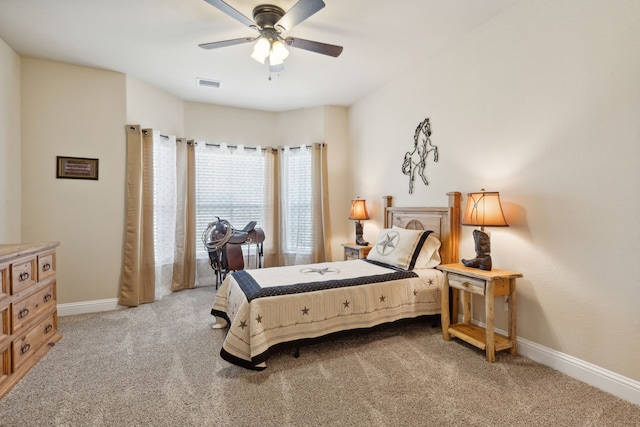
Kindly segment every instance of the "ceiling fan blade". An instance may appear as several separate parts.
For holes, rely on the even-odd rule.
[[[334,45],[292,37],[287,37],[285,40],[286,44],[293,47],[302,49],[334,57],[338,57],[343,51],[343,47],[341,46]]]
[[[284,16],[276,23],[275,27],[281,31],[288,31],[298,24],[302,22],[326,6],[323,0],[299,0],[292,8],[288,10]]]
[[[251,19],[247,17],[223,1],[221,0],[205,0],[206,2],[215,7],[224,13],[235,19],[245,25],[251,28],[256,29],[258,28],[256,23]]]
[[[222,41],[214,42],[199,44],[200,47],[204,49],[213,49],[240,44],[251,42],[255,40],[255,37],[248,37],[244,38],[241,38]]]

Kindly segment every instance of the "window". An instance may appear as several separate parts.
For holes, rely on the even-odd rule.
[[[257,221],[259,228],[264,225],[264,181],[265,173],[264,169],[265,161],[263,153],[260,149],[229,149],[224,145],[220,147],[198,147],[196,154],[196,239],[198,257],[206,257],[207,253],[202,243],[202,235],[209,223],[215,221],[217,216],[228,221],[233,227],[241,228],[251,221]]]
[[[284,253],[298,253],[311,254],[313,246],[312,190],[311,161],[311,150],[306,148],[292,150],[284,148],[282,159],[282,166],[285,173],[281,190],[285,207],[283,215],[285,225],[284,236]]]
[[[265,192],[274,190],[265,187],[270,184],[264,179],[272,173],[265,170],[267,166],[266,156],[275,154],[258,148],[228,147],[223,144],[219,146],[207,146],[202,141],[196,149],[196,229],[197,253],[199,258],[207,257],[207,253],[202,243],[202,234],[209,224],[219,217],[228,221],[235,227],[241,228],[251,221],[257,221],[258,227],[265,228],[266,212]],[[278,151],[276,155],[282,155],[280,177],[281,212],[283,216],[283,249],[285,253],[311,253],[313,244],[312,221],[312,148],[303,147],[299,149],[284,148]]]

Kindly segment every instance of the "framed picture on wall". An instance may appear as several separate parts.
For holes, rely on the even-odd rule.
[[[56,178],[81,179],[98,180],[98,159],[73,157],[57,156],[57,171]]]

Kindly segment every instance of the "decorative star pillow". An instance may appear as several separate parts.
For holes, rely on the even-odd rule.
[[[383,263],[406,270],[412,270],[414,267],[421,249],[430,232],[422,230],[412,230],[400,228],[382,229],[376,242],[367,256],[367,259]]]

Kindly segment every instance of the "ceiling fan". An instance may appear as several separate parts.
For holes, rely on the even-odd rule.
[[[258,5],[253,10],[253,21],[222,0],[204,0],[208,3],[243,24],[257,31],[259,35],[255,37],[249,37],[199,44],[202,49],[213,49],[256,41],[251,57],[263,64],[267,61],[271,72],[278,72],[284,69],[283,62],[289,53],[285,46],[298,48],[334,57],[338,57],[342,53],[343,47],[294,37],[283,38],[282,33],[290,30],[296,25],[302,22],[326,6],[323,0],[300,0],[286,12],[278,6],[267,4]]]

